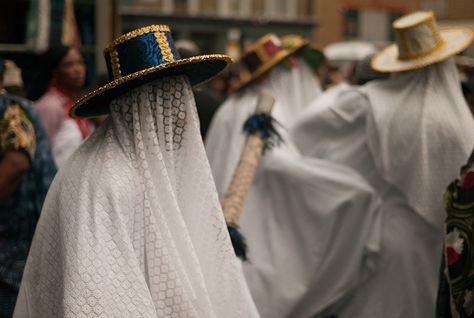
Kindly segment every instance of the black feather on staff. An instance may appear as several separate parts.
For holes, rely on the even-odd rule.
[[[245,122],[243,128],[244,132],[249,134],[253,134],[258,133],[264,142],[263,154],[268,150],[270,150],[275,146],[280,145],[283,141],[281,136],[275,127],[276,120],[267,113],[256,113],[248,118]]]
[[[236,255],[238,257],[244,261],[247,261],[247,246],[245,238],[241,233],[238,226],[228,224],[227,226],[230,236],[233,248]]]

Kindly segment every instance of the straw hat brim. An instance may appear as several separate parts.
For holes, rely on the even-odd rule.
[[[160,65],[127,75],[112,81],[101,87],[85,95],[78,101],[73,106],[70,111],[70,115],[74,118],[81,117],[94,117],[110,113],[109,105],[112,100],[120,96],[134,88],[165,76],[187,75],[189,81],[192,86],[202,83],[211,79],[227,67],[232,62],[231,58],[226,55],[216,54],[208,55],[196,56],[175,61]]]
[[[406,71],[418,69],[444,60],[466,49],[472,41],[473,37],[473,31],[467,28],[455,28],[451,29],[445,29],[440,31],[441,35],[445,41],[445,44],[440,48],[431,53],[424,56],[408,60],[398,60],[398,47],[394,43],[374,56],[371,63],[372,68],[377,71],[389,73]]]
[[[290,56],[295,52],[293,51],[291,52],[285,49],[277,53],[273,58],[263,65],[253,73],[252,73],[250,77],[241,81],[239,86],[238,86],[237,90],[240,90],[247,86],[267,72],[273,67],[281,62],[285,59]]]

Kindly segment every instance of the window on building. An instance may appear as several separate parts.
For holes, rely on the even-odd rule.
[[[401,12],[369,8],[359,9],[355,9],[349,8],[344,11],[344,35],[345,39],[350,40],[382,41],[388,41],[393,40],[394,36],[392,28],[392,22],[396,19],[401,16]]]
[[[265,0],[265,13],[268,17],[273,18],[296,18],[297,16],[298,1],[276,0]]]
[[[226,16],[241,16],[246,17],[251,16],[251,0],[219,0],[217,4],[218,4],[218,11],[219,15]]]

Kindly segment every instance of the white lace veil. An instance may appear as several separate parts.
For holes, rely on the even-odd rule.
[[[195,106],[190,86],[184,77],[166,77],[132,90],[111,102],[111,119],[90,137],[59,173],[47,197],[37,229],[25,271],[16,310],[16,317],[48,317],[89,315],[113,317],[254,317],[258,316],[245,283],[238,260],[234,255],[200,136]]]
[[[474,122],[461,92],[458,74],[453,59],[448,60],[416,71],[398,74],[387,80],[370,82],[363,90],[368,97],[372,115],[368,119],[368,142],[379,170],[385,178],[405,195],[411,207],[433,225],[441,227],[444,219],[443,204],[443,194],[447,185],[458,175],[458,169],[467,159],[474,145]]]

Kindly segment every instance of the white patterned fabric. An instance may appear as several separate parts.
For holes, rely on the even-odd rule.
[[[452,59],[419,70],[395,75],[390,79],[370,82],[365,87],[351,87],[341,94],[335,103],[326,105],[314,104],[298,118],[291,134],[303,155],[327,160],[350,167],[359,172],[376,191],[382,200],[381,210],[382,220],[380,224],[381,246],[377,267],[372,276],[348,299],[330,312],[338,317],[365,318],[434,317],[443,234],[442,227],[444,217],[443,194],[448,183],[457,176],[458,167],[464,163],[474,145],[474,122],[460,91],[458,74]]]
[[[49,191],[35,235],[25,270],[14,317],[217,317],[259,317],[246,286],[239,260],[234,255],[200,136],[197,116],[190,86],[184,77],[167,77],[134,89],[111,102],[111,118],[96,131],[63,166]]]

